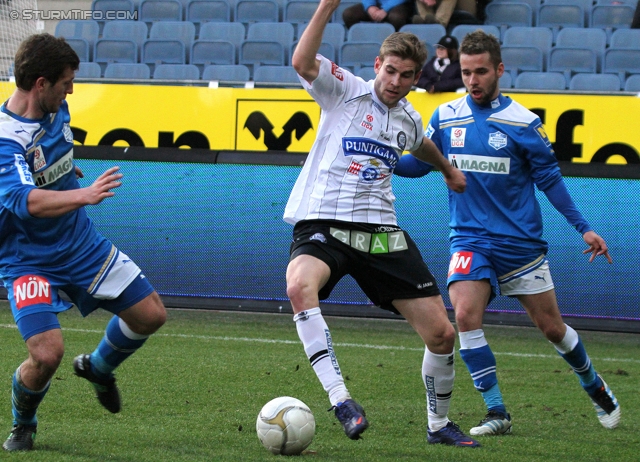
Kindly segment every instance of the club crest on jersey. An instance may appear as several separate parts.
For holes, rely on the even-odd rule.
[[[407,140],[406,134],[402,131],[400,131],[397,136],[397,143],[400,149],[403,150],[404,150],[406,146]]]
[[[498,131],[490,134],[488,144],[496,150],[506,147],[507,143],[507,136],[503,133]]]
[[[62,131],[64,136],[65,140],[70,143],[73,143],[73,134],[69,124],[68,123],[64,123]]]
[[[448,273],[448,277],[454,274],[469,274],[472,264],[473,252],[462,251],[460,252],[454,252],[451,257]]]
[[[34,171],[36,171],[40,170],[46,166],[46,160],[42,148],[39,144],[34,150],[33,155],[33,167]]]
[[[52,304],[52,296],[50,283],[46,278],[36,275],[25,275],[15,280],[13,284],[13,294],[17,309],[19,310],[27,306],[39,304]]]
[[[379,141],[367,138],[349,137],[342,138],[342,145],[343,151],[346,156],[357,155],[364,155],[376,158],[382,161],[388,168],[394,168],[398,161],[399,157],[397,152],[392,147],[379,142]]]
[[[466,133],[466,128],[458,127],[454,127],[451,131],[451,147],[464,147],[465,143]]]

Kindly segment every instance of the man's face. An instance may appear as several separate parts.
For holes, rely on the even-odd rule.
[[[44,79],[40,93],[39,104],[43,114],[50,113],[56,113],[59,109],[68,94],[73,94],[73,80],[75,76],[75,71],[68,67],[57,82],[53,84]]]
[[[487,104],[498,96],[499,92],[499,78],[504,74],[504,66],[501,62],[496,70],[490,60],[489,52],[473,55],[463,54],[460,55],[460,63],[463,82],[469,93],[475,102],[481,105]]]
[[[377,97],[389,108],[395,107],[400,100],[406,96],[419,79],[420,72],[416,72],[416,64],[413,60],[407,59],[402,59],[393,55],[388,55],[382,62],[378,56],[375,61],[374,70],[377,75],[374,83],[374,87]]]

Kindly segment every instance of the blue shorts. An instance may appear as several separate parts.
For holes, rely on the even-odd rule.
[[[553,285],[549,271],[548,262],[545,255],[540,248],[533,248],[512,243],[498,243],[479,238],[456,238],[452,242],[450,248],[451,256],[448,274],[447,285],[455,281],[468,280],[472,281],[481,280],[488,280],[492,287],[491,300],[498,294],[512,295],[540,293],[552,289]]]

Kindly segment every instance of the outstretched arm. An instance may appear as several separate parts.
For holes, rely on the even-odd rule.
[[[293,66],[297,73],[309,83],[313,82],[317,78],[320,68],[320,61],[315,58],[322,42],[322,38],[326,25],[331,19],[333,13],[340,4],[340,0],[321,0],[317,8],[308,25],[305,29],[297,45],[291,60]]]
[[[442,154],[436,145],[428,137],[423,137],[423,143],[417,150],[411,153],[417,158],[432,165],[436,169],[441,171],[445,179],[447,186],[452,190],[461,194],[466,188],[466,179],[462,171],[452,166],[449,162]]]
[[[121,186],[120,179],[124,176],[120,173],[116,173],[120,167],[112,167],[106,171],[96,179],[92,185],[84,188],[72,190],[59,191],[40,189],[34,189],[30,191],[27,200],[27,206],[29,214],[37,218],[51,218],[60,216],[84,206],[97,204],[108,197],[112,197],[115,193],[110,190]]]

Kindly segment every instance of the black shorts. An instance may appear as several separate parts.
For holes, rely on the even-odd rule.
[[[357,223],[329,220],[304,220],[295,224],[290,252],[290,261],[300,255],[311,255],[323,261],[329,266],[331,273],[329,280],[319,292],[319,297],[322,301],[327,298],[340,279],[347,274],[352,276],[370,300],[379,307],[398,313],[392,304],[392,300],[420,298],[441,295],[436,283],[414,242],[406,232],[397,226]]]

